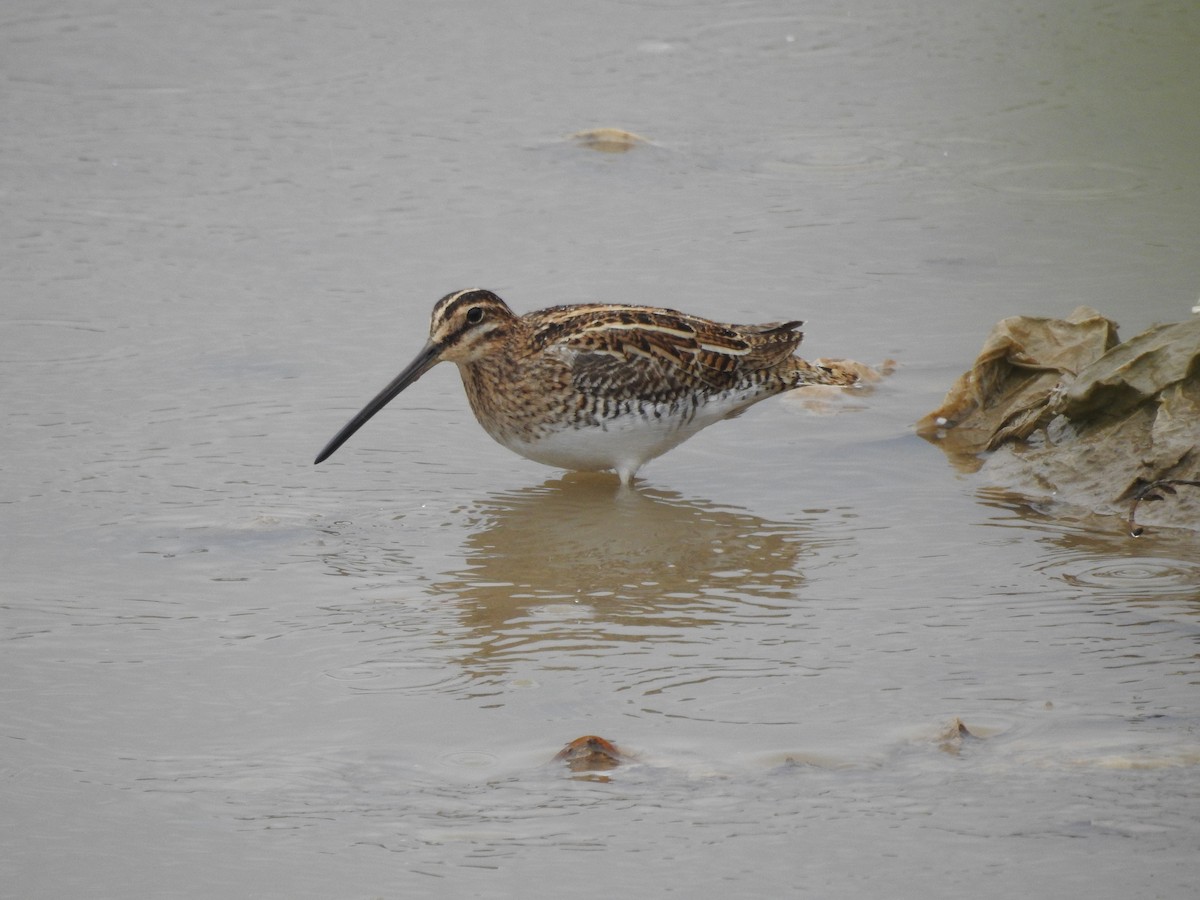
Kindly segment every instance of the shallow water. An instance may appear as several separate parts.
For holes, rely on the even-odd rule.
[[[1158,530],[1132,541],[1119,520],[1057,520],[960,473],[910,430],[970,362],[993,321],[1014,313],[1064,315],[1085,302],[1121,322],[1124,334],[1187,315],[1197,296],[1199,15],[1186,5],[1085,3],[1061,10],[942,4],[602,3],[582,12],[553,3],[356,3],[328,9],[210,3],[162,12],[118,3],[22,3],[0,15],[5,213],[0,358],[4,429],[0,700],[0,879],[14,896],[590,896],[603,892],[775,895],[1190,896],[1198,879],[1200,547],[1195,536]],[[667,304],[731,321],[807,318],[806,353],[900,362],[878,391],[827,410],[785,397],[711,429],[647,468],[633,494],[604,477],[563,474],[513,457],[481,433],[450,367],[434,370],[318,469],[310,460],[331,434],[417,351],[436,297],[472,283],[494,288],[518,309],[598,299]],[[566,741],[590,732],[615,740],[632,760],[590,781],[547,762]],[[585,127],[626,127],[651,141],[625,154],[596,154],[564,138]],[[946,730],[957,717],[976,735],[958,742]]]

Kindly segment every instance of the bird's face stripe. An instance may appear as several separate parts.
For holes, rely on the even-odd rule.
[[[465,324],[453,327],[451,323],[443,323],[448,327],[440,330],[433,336],[433,340],[441,346],[444,351],[463,343],[468,336],[472,345],[477,343],[487,335],[501,328],[503,323],[495,321],[488,321],[477,325]]]
[[[501,299],[490,291],[474,288],[459,291],[445,296],[435,304],[431,322],[435,325],[449,321],[455,317],[463,307],[476,306],[508,309]]]

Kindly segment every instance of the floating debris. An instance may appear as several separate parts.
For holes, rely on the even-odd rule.
[[[1200,319],[1156,326],[1123,343],[1118,340],[1116,323],[1083,306],[1065,320],[1020,316],[1005,319],[994,327],[973,367],[959,378],[940,407],[917,422],[918,434],[939,445],[956,462],[987,475],[994,486],[1046,502],[1051,507],[1075,507],[1095,513],[1120,515],[1131,501],[1128,518],[1132,530],[1137,502],[1176,492],[1166,489],[1200,480]],[[1155,507],[1153,519],[1156,525],[1200,529],[1200,495]]]
[[[644,138],[631,132],[616,128],[609,128],[605,127],[580,131],[568,136],[581,146],[598,152],[611,153],[624,153],[629,151],[640,144],[650,143]]]
[[[798,402],[812,413],[823,414],[845,411],[862,407],[854,405],[858,399],[873,391],[883,379],[892,375],[897,367],[897,361],[888,358],[877,367],[849,359],[835,359],[819,358],[811,361],[812,367],[822,371],[828,380],[823,383],[814,382],[802,385],[785,393],[783,397],[786,402]]]

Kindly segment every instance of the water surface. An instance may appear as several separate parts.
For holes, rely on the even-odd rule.
[[[1003,315],[1064,315],[1083,302],[1120,321],[1125,334],[1188,315],[1197,298],[1199,17],[1188,5],[1081,3],[1051,11],[980,3],[599,3],[359,3],[331,8],[203,3],[184,10],[26,0],[0,15],[5,209],[0,340],[4,597],[0,598],[1,879],[19,896],[431,896],[756,895],[1189,896],[1196,883],[1200,553],[1195,536],[1158,530],[1131,541],[1118,520],[1061,519],[979,486],[911,433]],[[435,298],[471,284],[492,287],[520,311],[554,303],[611,300],[664,304],[733,322],[805,318],[807,353],[900,363],[877,392],[823,411],[790,398],[763,404],[646,467],[639,490],[536,466],[494,446],[473,421],[452,368],[434,370],[318,469],[312,455],[420,347]],[[591,781],[546,763],[567,740],[590,732],[616,740],[632,761]],[[650,140],[626,154],[595,154],[565,136],[598,125],[624,127]],[[953,739],[956,717],[975,737]]]

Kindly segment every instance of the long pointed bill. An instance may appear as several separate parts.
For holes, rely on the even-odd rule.
[[[409,366],[405,369],[341,429],[327,444],[315,459],[314,464],[319,464],[331,455],[370,419],[400,393],[417,380],[435,364],[439,361],[441,349],[439,345],[428,342]]]

